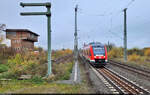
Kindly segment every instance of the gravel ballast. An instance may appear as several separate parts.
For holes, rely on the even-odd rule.
[[[146,89],[148,89],[150,92],[150,81],[148,80],[146,79],[148,78],[146,78],[141,75],[128,70],[118,67],[114,65],[109,64],[105,67],[107,67],[118,73],[123,76],[129,79],[130,80],[134,81],[135,82]]]
[[[85,61],[80,63],[83,64],[85,68],[85,71],[88,76],[90,82],[92,86],[95,91],[95,93],[104,94],[111,94],[112,93],[108,87],[106,87],[106,86],[101,79],[99,79],[97,75],[95,73],[90,67],[89,63]]]

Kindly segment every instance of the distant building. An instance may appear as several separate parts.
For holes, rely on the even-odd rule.
[[[34,48],[34,42],[37,42],[38,41],[38,37],[39,35],[27,29],[6,29],[6,38],[10,39],[11,41],[11,45],[12,49],[14,49],[16,51],[31,50],[35,49]]]

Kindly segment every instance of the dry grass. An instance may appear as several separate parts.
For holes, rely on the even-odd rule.
[[[134,62],[140,61],[140,58],[141,56],[134,53],[134,54],[128,56],[128,61],[136,61]]]
[[[150,68],[150,49],[144,49],[132,48],[134,49],[129,49],[128,52],[128,62],[126,63],[133,65],[143,67],[143,66],[146,67]],[[111,59],[123,62],[123,48],[121,48],[113,47],[108,53],[108,58]]]
[[[89,85],[89,82],[87,78],[86,77],[85,72],[83,67],[79,67],[81,68],[82,81],[81,84],[73,84],[75,85],[67,84],[62,84],[58,83],[60,84],[54,82],[52,83],[53,82],[50,83],[45,81],[40,83],[41,84],[39,84],[26,80],[17,81],[19,80],[13,80],[6,85],[1,88],[0,89],[1,93],[20,93],[24,94],[28,93],[30,94],[39,93],[37,94],[44,93],[54,93],[65,94],[70,93],[74,94],[74,93],[78,94],[83,93],[94,93],[91,89]],[[60,71],[55,72],[58,73],[56,72],[60,73]],[[63,63],[62,65],[60,65],[62,68]],[[70,65],[70,63],[67,64]],[[66,66],[65,64],[64,66]],[[68,67],[70,67],[69,65]],[[67,70],[69,70],[68,68]],[[59,71],[59,68],[58,69]]]
[[[135,66],[142,67],[149,69],[150,69],[150,61],[146,61],[149,60],[150,60],[150,58],[145,56],[141,56],[140,58],[137,58],[138,60],[136,60],[135,59],[137,59],[135,58],[133,59],[135,60],[135,61],[131,61],[131,60],[130,58],[130,62],[128,58],[128,62],[125,63],[127,64]],[[124,59],[122,58],[114,58],[113,60],[120,62],[124,62]]]
[[[27,93],[31,94],[38,93],[38,94],[43,93],[57,93],[61,94],[62,92],[62,94],[67,93],[85,93],[86,91],[86,90],[82,88],[85,86],[81,85],[77,84],[78,85],[64,84],[48,83],[44,83],[39,85],[37,84],[32,84],[28,82],[15,82],[14,84],[16,85],[8,85],[2,88],[0,88],[2,94],[3,93],[19,93],[23,94]]]

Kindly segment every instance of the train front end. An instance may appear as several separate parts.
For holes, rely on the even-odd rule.
[[[107,56],[107,50],[106,46],[102,45],[92,45],[91,48],[91,52],[93,53],[92,56],[93,54],[92,59],[94,60],[91,60],[91,64],[92,63],[96,66],[102,66],[106,65],[108,61]]]

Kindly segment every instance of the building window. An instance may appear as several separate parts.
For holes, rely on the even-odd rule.
[[[22,42],[19,40],[13,40],[13,43],[18,43],[18,44]]]
[[[33,38],[35,37],[34,34],[30,34],[30,37]]]
[[[7,32],[6,31],[7,35],[16,36],[16,32]]]
[[[20,40],[16,40],[16,43],[20,43]]]

